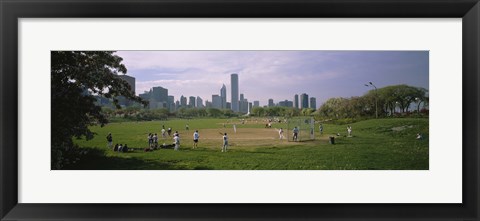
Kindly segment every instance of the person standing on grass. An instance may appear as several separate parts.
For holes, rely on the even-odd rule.
[[[195,130],[194,134],[193,135],[193,149],[197,148],[198,146],[199,135],[198,130]]]
[[[284,137],[283,133],[284,134],[283,128],[280,128],[279,133],[279,138],[281,141]]]
[[[167,131],[169,138],[171,135],[172,129],[169,127]]]
[[[180,139],[178,135],[179,134],[175,135],[173,139],[174,139],[174,143],[175,145],[174,150],[177,151],[179,150],[180,144]]]
[[[233,124],[234,133],[236,133],[236,126],[237,125]]]
[[[299,131],[297,127],[294,127],[293,132],[293,141],[298,141],[298,133]]]
[[[150,132],[147,138],[148,140],[148,147],[151,148],[153,143],[153,136]]]
[[[158,146],[158,136],[156,132],[153,136],[153,140],[154,148],[157,148]]]
[[[189,130],[189,126],[190,125],[186,124],[185,129],[188,130]]]
[[[323,125],[321,124],[319,126],[319,130],[321,136],[323,133]]]
[[[222,152],[227,152],[228,142],[228,138],[227,133],[224,133],[223,137],[223,141]]]
[[[352,128],[349,124],[347,127],[348,138],[349,137],[353,136],[352,135]]]
[[[106,138],[107,140],[108,149],[109,147],[111,150],[113,142],[113,138],[111,134],[112,133],[109,133]]]
[[[166,131],[163,127],[161,131],[163,139],[167,138],[166,137]]]

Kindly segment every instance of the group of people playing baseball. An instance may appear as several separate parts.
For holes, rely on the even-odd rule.
[[[158,144],[158,135],[155,133],[149,133],[148,138],[147,136],[148,142],[148,147],[144,149],[145,153],[160,148],[167,148],[173,146],[174,151],[178,151],[180,147],[180,135],[177,130],[173,135],[173,145],[168,145],[164,144],[160,146]],[[227,152],[228,146],[228,138],[227,133],[220,133],[222,136],[223,143],[221,152]],[[200,136],[197,129],[193,134],[193,149],[197,149]],[[128,148],[126,144],[124,145],[120,144],[120,145],[116,144],[114,150],[120,152],[128,152]],[[111,133],[109,133],[106,138],[107,140],[107,146],[112,149],[113,138]],[[166,138],[165,129],[163,125],[162,132],[162,136],[164,139]],[[168,135],[170,138],[172,129],[168,127]]]

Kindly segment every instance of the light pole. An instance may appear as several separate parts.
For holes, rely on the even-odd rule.
[[[371,82],[368,83],[370,84],[365,84],[366,87],[374,87],[375,91],[375,108],[376,118],[378,118],[378,100],[377,87]]]

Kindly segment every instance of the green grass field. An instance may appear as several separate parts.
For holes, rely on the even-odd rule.
[[[97,133],[94,139],[88,141],[80,139],[75,141],[79,146],[88,152],[78,162],[66,165],[64,169],[111,170],[182,170],[186,169],[217,170],[429,170],[428,119],[422,118],[397,118],[393,119],[373,119],[350,124],[353,128],[352,137],[346,137],[346,125],[324,124],[324,134],[320,135],[316,124],[315,140],[302,142],[291,142],[284,140],[279,140],[276,128],[286,128],[286,124],[274,123],[271,128],[264,128],[265,124],[264,119],[248,119],[244,125],[237,119],[207,119],[112,123],[102,127],[91,127],[92,131]],[[172,144],[172,138],[162,139],[160,133],[163,124],[166,128],[170,127],[180,133],[181,143],[180,152],[172,149],[162,149],[151,152],[144,152],[140,149],[122,153],[115,152],[107,148],[106,135],[111,132],[115,143],[127,144],[131,148],[144,148],[148,146],[147,133],[158,133],[160,143]],[[229,133],[229,152],[221,153],[222,139],[220,133]],[[193,132],[197,129],[201,135],[198,149],[192,149],[193,141]],[[335,145],[329,144],[328,136],[335,136]],[[415,139],[417,133],[422,133],[425,139],[419,140]],[[233,132],[233,124],[236,124],[237,132]],[[186,124],[190,125],[188,130],[184,129]],[[285,131],[285,135],[290,135],[291,131]]]

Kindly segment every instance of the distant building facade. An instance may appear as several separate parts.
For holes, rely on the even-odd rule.
[[[186,108],[187,106],[187,98],[182,95],[180,98],[180,107]]]
[[[273,99],[269,99],[268,102],[268,107],[272,107],[275,106],[274,101]]]
[[[299,107],[299,98],[298,94],[295,94],[294,97],[294,107],[298,109]]]
[[[189,102],[188,107],[191,108],[195,108],[196,106],[196,97],[192,96],[189,97]]]
[[[310,100],[310,108],[315,109],[317,108],[316,102],[316,98],[315,97],[311,97]]]
[[[285,101],[280,101],[279,104],[279,106],[286,107],[293,107],[293,101],[283,100]]]
[[[218,95],[212,95],[212,107],[215,108],[221,109],[222,108],[222,104],[221,97]]]
[[[309,98],[308,94],[304,93],[300,95],[301,106],[302,110],[304,108],[309,108]]]
[[[222,109],[226,109],[227,97],[226,86],[223,84],[222,88],[220,90],[221,103],[221,107]]]
[[[235,74],[231,74],[231,105],[232,109],[234,112],[238,112],[239,110],[239,79],[238,74],[234,73]]]
[[[119,78],[127,82],[130,87],[130,92],[133,94],[135,94],[135,78],[131,76],[125,75],[117,75],[118,77]],[[120,96],[116,99],[118,99],[120,105],[125,106],[130,106],[134,102],[127,99],[124,96]]]
[[[202,97],[201,99],[198,95],[196,99],[196,104],[197,108],[203,108],[204,107]]]

